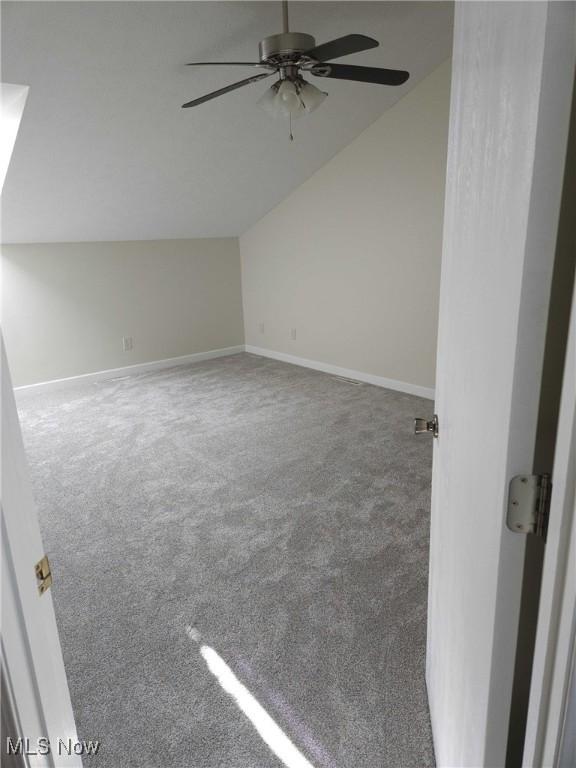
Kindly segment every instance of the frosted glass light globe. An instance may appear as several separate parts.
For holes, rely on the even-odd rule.
[[[297,111],[300,106],[300,100],[296,86],[291,80],[283,80],[280,85],[278,91],[278,95],[289,112]]]
[[[301,77],[294,80],[284,79],[277,82],[267,89],[257,102],[259,106],[274,118],[298,118],[313,111],[323,102],[327,95],[315,86],[305,81]]]
[[[312,112],[320,106],[326,98],[327,94],[312,84],[305,81],[302,81],[300,85],[299,94],[300,99],[307,113]]]

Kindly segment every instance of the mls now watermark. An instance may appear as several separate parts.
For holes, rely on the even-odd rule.
[[[28,756],[53,754],[62,755],[97,755],[100,746],[100,742],[96,740],[84,740],[78,741],[70,738],[64,739],[58,739],[55,745],[46,737],[41,737],[35,740],[25,737],[14,738],[6,737],[6,755],[21,755]]]

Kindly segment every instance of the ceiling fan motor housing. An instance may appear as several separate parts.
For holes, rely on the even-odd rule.
[[[316,44],[313,36],[304,33],[292,32],[285,32],[264,38],[259,44],[259,49],[260,61],[277,65],[299,59],[301,54],[314,48]]]

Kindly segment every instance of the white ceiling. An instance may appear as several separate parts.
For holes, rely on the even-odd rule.
[[[291,192],[451,54],[452,4],[436,2],[294,2],[290,9],[291,29],[314,34],[318,43],[349,33],[365,33],[378,39],[381,47],[340,61],[410,70],[411,78],[403,87],[389,88],[368,84],[310,78],[330,94],[318,111],[294,123],[295,142],[289,142],[286,122],[276,122],[254,105],[272,80],[253,84],[192,109],[181,110],[181,103],[256,73],[251,69],[226,67],[194,69],[184,65],[191,60],[257,60],[258,40],[281,29],[280,3],[273,2],[2,2],[2,81],[30,85],[30,93],[3,195],[2,240],[6,242],[79,241],[235,236],[243,232]]]

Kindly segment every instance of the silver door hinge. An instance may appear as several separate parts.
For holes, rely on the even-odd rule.
[[[540,475],[519,475],[512,478],[510,482],[506,523],[509,529],[518,533],[533,533],[546,540],[552,484],[549,473]]]

